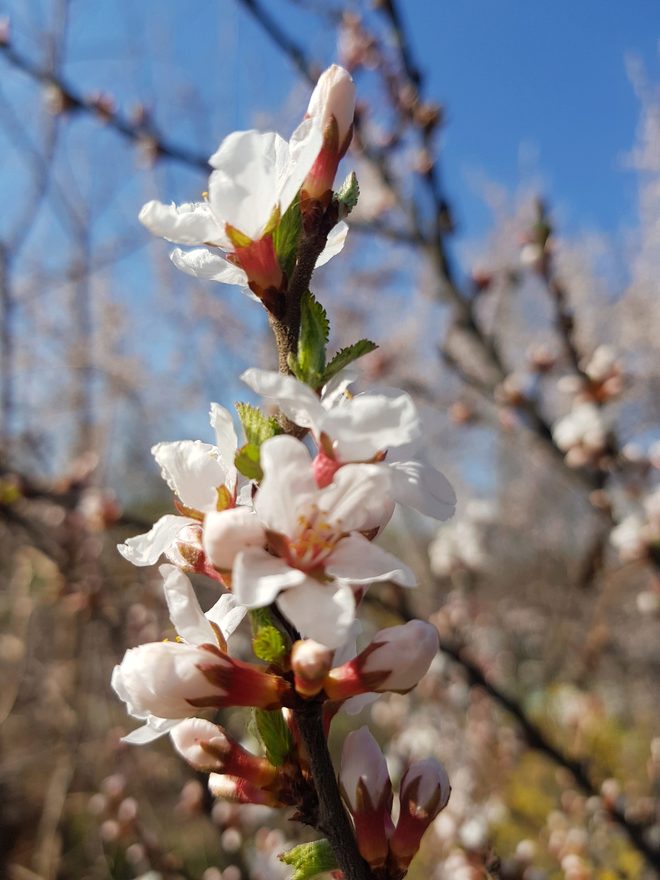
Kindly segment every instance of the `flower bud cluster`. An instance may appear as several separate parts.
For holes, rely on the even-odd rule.
[[[392,819],[393,792],[385,758],[368,728],[364,727],[346,737],[341,761],[340,782],[344,798],[353,818],[360,853],[373,870],[379,871],[378,875],[394,880],[404,876],[421,843],[425,831],[450,800],[451,787],[444,767],[437,760],[431,758],[412,763],[405,771],[400,782],[398,819],[395,825]]]

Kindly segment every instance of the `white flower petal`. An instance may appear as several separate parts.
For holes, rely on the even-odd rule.
[[[235,488],[237,474],[234,462],[238,442],[232,416],[228,410],[217,403],[211,403],[210,412],[210,423],[216,435],[216,444],[221,462],[224,467],[227,477],[225,483],[231,492]]]
[[[308,579],[304,572],[290,567],[284,560],[273,556],[264,550],[255,548],[244,551],[237,556],[234,566],[232,577],[232,590],[237,601],[248,608],[263,607],[272,603],[281,591],[304,583]]]
[[[310,119],[305,119],[296,129],[289,139],[286,165],[280,172],[280,178],[278,182],[278,200],[282,215],[293,201],[312,167],[320,151],[323,139],[320,127],[317,121]]]
[[[209,182],[209,201],[215,216],[224,223],[228,223],[252,239],[258,239],[280,199],[280,192],[289,157],[288,145],[278,133],[250,131],[233,132],[225,138],[216,152],[209,161],[216,170],[212,172]]]
[[[342,220],[332,229],[327,238],[326,245],[316,261],[316,268],[323,266],[333,257],[340,253],[344,246],[348,233],[349,225]]]
[[[409,443],[419,438],[422,428],[420,418],[414,403],[408,394],[397,389],[384,388],[377,393],[360,394],[351,399],[342,398],[338,405],[328,411],[321,427],[336,443],[339,457],[344,461],[357,461],[369,459],[379,451]]]
[[[244,270],[228,261],[223,257],[204,248],[198,248],[187,252],[177,248],[170,253],[170,259],[176,268],[192,276],[207,280],[239,286],[247,289],[248,278]],[[250,290],[249,295],[256,299]]]
[[[390,498],[390,479],[386,468],[381,465],[349,464],[340,468],[335,474],[332,481],[327,487],[320,491],[314,501],[325,515],[326,520],[336,526],[336,531],[345,532],[378,528],[390,518],[392,509]]]
[[[218,450],[212,445],[198,441],[178,441],[169,443],[160,443],[154,446],[151,451],[160,467],[162,476],[172,490],[185,506],[200,511],[215,510],[217,503],[217,488],[223,485],[227,479],[227,472],[218,459]]]
[[[348,366],[335,375],[322,389],[321,400],[322,404],[325,409],[330,409],[339,404],[348,388],[357,380],[359,373],[357,369],[352,366]]]
[[[218,601],[206,612],[206,618],[219,627],[226,641],[228,640],[238,627],[247,613],[247,608],[243,605],[239,604],[234,595],[229,593],[222,595]]]
[[[127,735],[122,738],[122,742],[134,745],[141,745],[150,743],[171,731],[181,722],[177,720],[163,719],[156,719],[155,716],[149,716],[149,723],[137,728]],[[160,725],[155,722],[162,722]]]
[[[416,585],[416,578],[411,569],[391,554],[358,534],[353,534],[340,541],[327,562],[325,568],[327,574],[347,581],[355,585],[364,585],[377,581],[391,581],[405,587],[412,587]]]
[[[423,514],[442,521],[449,519],[455,514],[456,495],[449,481],[441,472],[422,460],[401,462],[389,462],[388,467],[392,483],[392,497],[401,504],[417,510]]]
[[[276,403],[288,418],[301,427],[312,428],[323,419],[325,412],[319,399],[310,387],[291,376],[281,374],[276,372],[254,368],[250,368],[241,375],[241,379],[254,391],[263,397]]]
[[[331,648],[336,648],[343,644],[346,640],[355,616],[355,600],[352,590],[347,585],[331,584],[322,584],[311,578],[307,578],[301,585],[283,592],[278,597],[277,602],[281,610],[302,635],[315,640]]]
[[[299,527],[298,517],[301,511],[315,500],[318,493],[312,470],[309,452],[302,442],[290,436],[279,435],[264,442],[261,447],[261,465],[264,475],[254,503],[258,515],[265,527],[290,537],[295,535]]]
[[[203,613],[193,589],[192,584],[187,576],[173,565],[161,565],[159,571],[164,579],[163,588],[171,620],[181,638],[187,642],[196,645],[216,642],[215,635],[209,622]]]
[[[170,514],[160,518],[148,533],[129,538],[123,544],[119,544],[117,548],[120,554],[131,563],[137,566],[146,566],[155,564],[163,553],[173,544],[181,530],[196,521],[189,518]]]
[[[138,220],[154,234],[174,243],[189,245],[200,245],[217,241],[224,232],[217,222],[207,203],[188,203],[177,206],[173,203],[169,205],[153,200],[144,205],[139,214]]]

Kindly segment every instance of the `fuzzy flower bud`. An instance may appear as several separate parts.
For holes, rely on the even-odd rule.
[[[334,652],[318,642],[311,639],[297,641],[293,646],[291,653],[291,666],[294,673],[296,691],[306,697],[314,696],[322,690],[323,682],[331,667]]]
[[[260,788],[248,782],[242,778],[222,774],[210,773],[208,784],[209,790],[214,797],[242,804],[256,804],[270,806],[279,806],[276,795],[272,792]]]
[[[307,116],[312,117],[317,121],[323,135],[323,144],[316,160],[303,185],[303,190],[309,198],[321,199],[331,191],[339,161],[345,154],[352,138],[353,122],[355,111],[355,85],[349,73],[343,68],[337,65],[331,65],[320,77],[310,99]]]
[[[115,667],[112,679],[113,688],[128,707],[129,712],[136,717],[145,718],[151,715],[160,718],[173,719],[190,717],[193,707],[255,706],[262,708],[278,708],[281,704],[281,698],[290,686],[276,675],[269,674],[252,665],[232,658],[211,644],[200,646],[171,642],[161,642],[142,645],[127,651],[120,665]]]
[[[391,856],[398,867],[405,870],[419,848],[423,834],[434,819],[447,805],[451,791],[448,775],[442,764],[431,757],[414,763],[408,767],[401,781],[400,790],[400,814],[396,829],[390,840],[390,850]]]
[[[277,769],[264,758],[250,754],[228,735],[223,728],[201,718],[190,718],[183,721],[172,730],[170,736],[177,751],[196,770],[209,773],[214,771],[239,777],[258,787],[268,786],[274,782],[277,776]]]
[[[388,838],[394,829],[391,820],[392,788],[385,759],[377,743],[366,726],[347,735],[343,748],[340,772],[340,785],[354,820],[358,845],[361,854],[373,869],[382,867],[387,860],[388,848]]]
[[[378,632],[368,647],[349,662],[330,671],[324,682],[324,688],[328,697],[333,700],[343,700],[358,694],[370,692],[380,693],[388,691],[406,693],[414,687],[427,671],[438,649],[438,632],[432,625],[419,620],[412,620],[404,625],[387,628]]]
[[[233,508],[207,514],[204,521],[203,540],[203,547],[207,558],[215,567],[223,571],[231,570],[235,559],[239,552],[250,547],[263,547],[265,543],[264,529],[254,511],[247,507],[240,506]]]

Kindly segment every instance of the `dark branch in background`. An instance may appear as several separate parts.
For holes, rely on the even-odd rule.
[[[518,726],[528,746],[541,754],[572,775],[577,785],[586,796],[601,798],[600,790],[592,781],[587,763],[568,755],[552,742],[544,731],[531,719],[518,701],[501,689],[469,655],[466,645],[439,636],[440,651],[454,661],[465,672],[469,686],[481,688],[497,705],[511,716]],[[605,808],[613,821],[625,832],[633,845],[649,864],[660,873],[660,847],[647,840],[645,833],[650,826],[629,819],[619,805],[604,804]],[[381,600],[375,595],[367,594],[366,602],[406,621],[413,620],[415,616],[408,607],[405,597],[400,596],[396,607]]]
[[[0,53],[11,65],[44,86],[54,87],[60,94],[63,111],[80,112],[97,116],[107,126],[129,140],[141,144],[148,145],[154,156],[178,162],[205,172],[209,170],[207,157],[188,148],[169,141],[162,136],[151,122],[133,122],[127,117],[93,97],[87,97],[74,89],[63,78],[36,64],[9,45],[0,45]]]

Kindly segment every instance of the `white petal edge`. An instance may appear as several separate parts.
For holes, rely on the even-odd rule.
[[[326,573],[355,585],[364,585],[379,581],[391,581],[403,587],[415,587],[416,579],[412,570],[393,555],[369,541],[363,535],[353,534],[340,541],[326,564]]]
[[[355,599],[350,586],[341,584],[322,584],[311,578],[306,578],[305,582],[299,586],[282,592],[278,598],[278,605],[289,621],[306,637],[311,638],[330,648],[337,648],[346,641],[355,617]]]
[[[326,245],[316,261],[315,268],[318,268],[326,264],[332,258],[342,251],[345,244],[349,228],[347,223],[341,221],[332,229],[327,238]]]
[[[187,526],[195,523],[196,521],[187,517],[168,514],[159,519],[148,533],[129,538],[124,543],[117,546],[119,553],[128,561],[137,566],[146,566],[155,564],[163,553],[174,543],[180,531]]]
[[[163,588],[168,608],[170,618],[178,633],[186,642],[195,645],[207,643],[216,643],[215,635],[209,622],[203,613],[193,589],[192,583],[186,575],[173,565],[165,564],[159,567],[159,572],[164,579]]]
[[[389,462],[388,469],[390,474],[392,496],[398,503],[416,510],[425,515],[444,522],[454,515],[457,501],[455,492],[449,481],[441,472],[422,460],[403,462]]]
[[[232,584],[233,594],[238,602],[248,608],[263,607],[272,603],[281,591],[298,586],[306,581],[307,577],[304,572],[290,567],[283,560],[273,556],[264,550],[255,548],[244,551],[237,556],[233,569]]]

